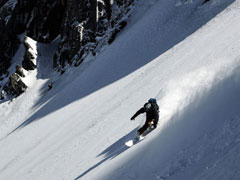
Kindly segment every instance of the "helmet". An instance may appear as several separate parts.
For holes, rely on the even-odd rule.
[[[156,100],[157,99],[151,98],[147,101],[152,104],[153,103],[157,103]]]

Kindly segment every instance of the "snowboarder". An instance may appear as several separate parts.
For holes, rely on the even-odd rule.
[[[131,118],[131,120],[135,120],[135,119],[139,114],[146,113],[146,121],[144,125],[137,131],[138,136],[141,136],[148,127],[152,127],[150,128],[154,129],[158,126],[157,125],[159,118],[159,107],[157,103],[156,99],[152,98],[150,99],[149,99],[147,103],[145,103],[143,107],[138,110]]]

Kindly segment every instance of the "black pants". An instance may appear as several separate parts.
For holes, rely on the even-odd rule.
[[[146,120],[145,124],[138,130],[138,134],[140,135],[143,134],[146,129],[152,125],[153,125],[154,129],[155,129],[157,125],[157,121],[156,123],[155,119],[151,119],[153,120]]]

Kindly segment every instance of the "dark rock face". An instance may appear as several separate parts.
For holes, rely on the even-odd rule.
[[[64,5],[62,4],[63,0],[59,1],[60,0],[16,0],[14,5],[6,0],[0,3],[0,40],[1,38],[0,47],[0,76],[7,73],[7,69],[11,64],[11,59],[14,55],[19,47],[20,43],[21,43],[17,36],[18,35],[24,32],[26,32],[28,36],[40,42],[50,42],[58,36],[60,32],[60,28],[62,20],[64,13]]]
[[[25,77],[24,70],[34,70],[36,67],[35,63],[36,59],[37,52],[33,45],[34,41],[30,38],[26,36],[24,39],[25,54],[24,55],[22,63],[22,66],[18,65],[16,65],[16,69],[14,73],[9,77],[7,82],[3,87],[1,91],[1,99],[3,99],[5,97],[13,97],[18,96],[24,92],[27,88],[27,87],[24,83],[21,78],[23,78]]]
[[[49,43],[59,35],[61,36],[61,41],[59,45],[59,49],[54,56],[54,67],[59,70],[64,68],[66,63],[70,64],[79,65],[87,54],[91,53],[95,55],[94,49],[95,50],[99,43],[95,38],[100,37],[107,36],[108,42],[112,43],[118,33],[126,24],[126,22],[122,22],[121,18],[130,10],[129,6],[133,5],[134,0],[63,0],[16,0],[15,2],[8,0],[2,0],[0,4],[0,39],[2,40],[0,43],[0,76],[7,73],[7,70],[11,63],[11,59],[16,52],[21,42],[16,36],[26,31],[26,35],[40,42]],[[107,31],[109,35],[106,34]]]
[[[13,96],[17,96],[21,94],[26,91],[27,87],[25,83],[22,81],[20,76],[16,73],[15,73],[11,75],[8,82],[6,83],[1,92],[1,99],[2,99],[6,96],[8,95]]]
[[[26,92],[24,91],[28,88],[27,87],[23,81],[22,81],[20,77],[17,73],[13,73],[15,74],[11,75],[10,79],[10,83],[12,90],[14,93],[14,94],[19,95],[24,92]]]
[[[60,29],[65,9],[65,4],[64,0],[44,0],[40,1],[38,0],[36,6],[36,7],[33,12],[33,18],[27,30],[27,36],[28,36],[40,42],[42,42],[46,43],[50,42],[57,37],[60,33]]]
[[[27,90],[27,85],[22,81],[21,77],[25,77],[24,70],[22,66],[18,65],[16,65],[16,69],[15,73],[12,74],[9,78],[7,82],[3,87],[0,94],[0,98],[2,101],[5,97],[10,96],[18,96]]]
[[[27,50],[25,52],[24,58],[22,63],[22,67],[27,70],[33,70],[37,67],[36,66],[33,62],[32,60],[34,59],[33,55]]]
[[[24,57],[22,63],[22,67],[26,70],[33,70],[37,67],[36,66],[33,61],[35,59],[34,54],[29,50],[33,49],[30,44],[29,44],[27,40],[28,38],[29,37],[25,37],[24,42],[25,52]]]
[[[72,65],[78,66],[83,61],[85,57],[91,53],[95,55],[97,46],[101,43],[97,39],[101,38],[105,40],[110,43],[114,41],[117,33],[126,25],[126,21],[123,22],[122,18],[129,10],[131,5],[133,4],[134,0],[115,0],[111,5],[111,0],[104,0],[100,1],[96,0],[84,0],[80,1],[74,0],[67,0],[65,15],[59,48],[54,57],[54,67],[58,70],[62,70],[66,63]]]
[[[18,65],[16,65],[16,72],[19,76],[24,77],[25,77],[24,71],[22,66]]]
[[[0,19],[0,37],[1,41],[0,46],[0,66],[2,67],[0,70],[0,77],[3,73],[4,75],[7,71],[8,66],[9,67],[11,63],[11,59],[16,52],[19,46],[20,42],[17,36],[25,31],[27,24],[30,19],[31,15],[31,12],[35,5],[37,0],[18,0],[15,6],[10,4],[7,3],[9,2],[4,3],[0,10],[1,14]]]
[[[81,64],[88,55],[95,56],[102,46],[112,43],[115,39],[118,33],[127,25],[126,16],[129,16],[129,12],[136,0],[14,0],[1,0],[0,5],[0,82],[5,78],[9,78],[8,82],[0,88],[1,94],[13,94],[18,95],[25,91],[27,87],[21,80],[21,77],[24,77],[23,68],[26,70],[32,70],[36,68],[36,63],[32,60],[36,60],[36,55],[32,54],[31,46],[25,41],[21,42],[18,35],[25,33],[25,35],[39,42],[45,43],[49,43],[59,36],[60,38],[58,49],[53,58],[54,69],[63,73],[66,66],[66,64],[77,66]],[[11,66],[11,60],[18,49],[21,43],[24,43],[25,51],[24,57],[18,57],[23,59],[22,66],[17,66],[15,73],[9,76],[8,68]]]

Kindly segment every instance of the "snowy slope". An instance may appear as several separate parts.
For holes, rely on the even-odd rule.
[[[38,180],[47,179],[173,179],[237,179],[239,175],[239,137],[238,133],[240,114],[238,110],[240,99],[239,93],[240,37],[240,20],[239,1],[225,0],[215,0],[202,6],[200,0],[194,0],[183,3],[174,0],[164,1],[151,1],[145,2],[141,0],[133,13],[131,22],[125,31],[121,33],[116,41],[105,49],[94,61],[87,62],[79,69],[71,69],[60,77],[51,71],[50,59],[55,47],[54,41],[50,46],[39,45],[38,50],[41,55],[38,60],[39,64],[34,83],[26,93],[11,102],[0,103],[0,136],[0,179]],[[144,116],[138,117],[134,123],[128,120],[151,96],[157,98],[161,110],[159,128],[151,133],[141,142],[129,149],[123,143],[134,135],[137,127],[143,123]],[[54,85],[52,91],[47,91],[47,85],[48,81],[53,81]]]

